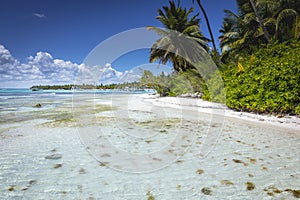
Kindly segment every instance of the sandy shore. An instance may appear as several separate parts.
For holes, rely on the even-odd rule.
[[[175,108],[180,109],[196,109],[200,112],[207,113],[211,113],[224,115],[227,119],[234,118],[234,119],[243,120],[250,123],[252,122],[257,125],[270,126],[268,125],[278,128],[293,130],[300,135],[300,118],[296,116],[281,116],[277,117],[273,115],[265,115],[243,112],[235,111],[222,104],[210,102],[195,98],[170,97],[159,97],[159,95],[150,95],[146,94],[142,96],[147,101],[160,106],[166,106]]]
[[[0,196],[4,199],[148,199],[152,196],[156,199],[283,199],[299,199],[300,171],[300,140],[299,129],[299,120],[295,118],[277,118],[232,112],[222,105],[208,103],[193,99],[163,98],[141,95],[101,95],[97,96],[77,96],[67,99],[50,101],[41,99],[42,109],[22,109],[18,111],[1,112],[2,117],[6,116],[8,120],[0,124]]]

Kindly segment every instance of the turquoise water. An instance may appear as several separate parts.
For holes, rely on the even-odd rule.
[[[46,90],[32,91],[29,89],[24,89],[15,88],[11,89],[0,89],[0,124],[20,122],[32,119],[45,118],[45,115],[41,116],[40,112],[53,111],[53,116],[55,113],[52,109],[63,107],[68,108],[70,113],[72,109],[72,105],[74,98],[76,99],[78,95],[84,95],[90,97],[97,96],[97,98],[101,98],[104,96],[119,94],[139,94],[148,93],[154,91],[130,90],[132,91],[120,90]],[[41,107],[35,107],[40,103]]]
[[[104,94],[102,95],[109,94],[134,94],[153,93],[152,89],[147,91],[145,90],[129,90],[131,91],[125,90],[45,90],[33,91],[29,89],[12,88],[12,89],[11,89],[4,88],[0,89],[0,111],[15,109],[22,107],[26,104],[30,103],[30,102],[34,103],[35,102],[39,103],[39,100],[52,99],[57,99],[55,100],[69,98],[75,94],[95,94],[99,95]]]

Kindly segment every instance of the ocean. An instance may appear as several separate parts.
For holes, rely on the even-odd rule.
[[[34,115],[36,111],[41,111],[53,108],[57,108],[66,104],[72,104],[75,99],[79,96],[82,95],[94,98],[96,96],[100,98],[104,96],[128,94],[144,94],[156,92],[153,90],[109,90],[111,89],[103,90],[43,90],[33,91],[29,89],[17,88],[2,88],[0,91],[0,123],[14,122],[38,118],[38,115]]]

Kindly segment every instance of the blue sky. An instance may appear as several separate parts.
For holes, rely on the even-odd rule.
[[[0,9],[0,26],[2,27],[0,33],[0,43],[19,64],[28,64],[28,60],[29,56],[36,57],[38,52],[46,52],[50,54],[53,60],[58,59],[80,65],[86,57],[98,44],[112,36],[121,32],[136,28],[148,26],[161,26],[159,22],[154,18],[157,16],[157,9],[169,4],[167,0],[129,0],[125,1],[117,0],[31,0],[0,0],[1,4]],[[237,10],[235,0],[201,0],[205,8],[210,19],[215,38],[217,40],[222,22],[224,15],[223,9]],[[124,56],[115,62],[112,67],[121,72],[128,70],[133,66],[146,63],[148,62],[148,58],[147,51],[137,51],[136,53]],[[207,38],[209,36],[206,25],[202,13],[200,13],[201,23],[201,30]],[[184,7],[190,7],[195,6],[195,12],[201,12],[196,4],[192,4],[192,0],[180,1]]]

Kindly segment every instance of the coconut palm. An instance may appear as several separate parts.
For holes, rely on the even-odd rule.
[[[222,34],[219,38],[220,46],[222,50],[222,58],[227,56],[228,52],[233,52],[238,55],[241,52],[245,52],[251,53],[265,40],[262,33],[259,28],[259,23],[256,21],[254,12],[248,13],[241,17],[235,14],[229,10],[225,10],[226,15],[223,21],[222,29],[221,27],[220,32]]]
[[[202,35],[199,24],[200,20],[197,15],[189,16],[193,13],[193,8],[188,9],[181,7],[179,1],[177,5],[173,1],[169,1],[169,6],[163,6],[163,8],[158,10],[158,14],[159,14],[156,18],[163,24],[163,28],[154,27],[152,26],[146,28],[155,32],[162,37],[156,41],[151,48],[150,53],[150,62],[153,62],[159,60],[161,64],[165,64],[170,61],[173,65],[175,72],[184,71],[194,67],[192,63],[196,60],[198,56],[197,54],[205,49],[207,52],[208,48],[207,44],[209,40]]]
[[[200,0],[196,0],[204,16],[209,32],[211,40],[213,47],[213,51],[216,52],[217,52],[217,50],[214,38],[211,27],[209,21],[207,14]],[[193,4],[194,2],[194,0],[193,0]]]
[[[251,5],[256,16],[258,23],[259,21],[260,26],[264,33],[265,38],[266,38],[268,44],[270,41],[270,37],[268,32],[260,16],[260,15],[257,10],[256,3],[255,4],[254,0],[250,0]]]
[[[220,31],[222,35],[219,37],[220,45],[222,49],[223,57],[227,55],[230,52],[239,52],[244,51],[251,53],[262,44],[268,43],[268,41],[277,42],[275,41],[283,42],[295,38],[299,38],[300,34],[300,16],[299,18],[300,1],[296,0],[280,0],[276,1],[270,0],[256,0],[256,3],[252,0],[237,0],[238,10],[238,15],[228,10],[225,11],[226,15],[223,21],[223,25]]]
[[[268,27],[269,31],[271,34],[273,40],[281,42],[289,40],[295,38],[299,38],[300,34],[300,0],[281,0],[277,1],[263,0],[257,0],[256,5],[264,19],[265,26]]]

